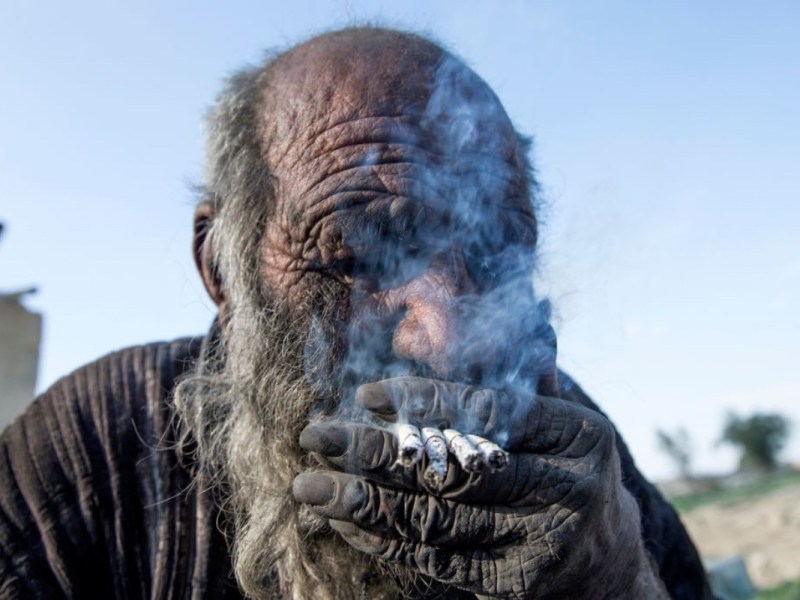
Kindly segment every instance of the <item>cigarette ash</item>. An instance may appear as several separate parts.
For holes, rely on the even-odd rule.
[[[439,429],[431,427],[422,427],[422,438],[426,455],[428,460],[428,464],[423,474],[423,478],[428,485],[434,488],[441,488],[447,475],[448,469],[448,446],[444,436]]]
[[[424,460],[426,464],[423,474],[423,480],[431,489],[441,489],[447,477],[450,457],[467,473],[479,473],[485,469],[495,470],[504,469],[508,462],[508,454],[494,442],[473,434],[464,434],[450,427],[443,431],[434,427],[424,427],[420,430],[410,424],[396,424],[389,429],[398,438],[398,456],[394,466],[408,470]]]
[[[447,442],[448,447],[455,457],[458,462],[465,471],[476,473],[482,471],[484,466],[484,456],[477,446],[463,434],[453,429],[445,429],[443,433]]]
[[[480,453],[485,464],[491,468],[497,470],[505,468],[508,463],[508,454],[497,444],[482,437],[469,434],[467,438],[477,449]]]
[[[405,468],[409,468],[415,465],[422,457],[424,449],[424,445],[419,432],[416,427],[406,424],[400,424],[396,426],[394,433],[398,439],[398,456],[397,463]]]

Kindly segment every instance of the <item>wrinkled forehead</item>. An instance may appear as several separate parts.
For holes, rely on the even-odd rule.
[[[363,122],[368,126],[379,127],[385,140],[417,145],[436,155],[453,160],[470,155],[489,155],[506,160],[515,168],[524,170],[524,161],[514,129],[498,99],[486,83],[462,62],[426,40],[397,32],[344,32],[313,39],[279,58],[272,66],[264,98],[263,127],[273,164],[294,147],[310,152],[321,134],[338,126]]]
[[[369,246],[376,239],[405,238],[409,231],[429,232],[420,243],[428,246],[440,236],[451,238],[457,234],[470,242],[492,240],[492,245],[510,243],[534,247],[536,235],[535,217],[530,201],[524,155],[517,134],[496,96],[480,77],[458,60],[428,42],[403,35],[344,35],[312,40],[278,59],[272,66],[265,93],[262,126],[265,133],[265,158],[277,183],[277,223],[297,245],[311,240],[323,247],[337,248],[344,239],[347,245]]]

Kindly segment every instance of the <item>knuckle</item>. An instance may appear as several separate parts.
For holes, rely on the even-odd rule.
[[[389,467],[393,464],[396,453],[394,449],[393,438],[392,434],[386,430],[375,428],[369,428],[364,431],[363,435],[359,436],[356,451],[362,470],[368,473],[381,471]]]
[[[580,421],[579,428],[574,438],[580,448],[586,453],[591,453],[605,458],[615,447],[615,442],[616,432],[610,421],[605,417],[599,413],[587,410],[587,412]]]
[[[420,544],[415,547],[413,554],[413,558],[415,565],[424,573],[442,582],[451,582],[457,579],[458,561],[454,560],[451,553],[442,551],[435,547],[425,544]]]
[[[418,538],[425,544],[433,544],[440,543],[443,539],[451,536],[453,523],[451,513],[443,501],[429,496],[418,496],[412,504],[410,517],[412,527],[417,533]]]
[[[398,510],[403,503],[403,495],[393,490],[380,487],[364,480],[359,480],[351,483],[354,484],[352,508],[352,513],[357,522],[362,523],[366,528],[389,531],[396,527]]]
[[[415,557],[420,545],[413,542],[397,538],[393,538],[387,542],[381,553],[382,558],[387,560],[401,562],[413,566],[416,564]]]
[[[496,410],[498,393],[491,389],[479,389],[473,391],[467,395],[465,410],[468,414],[473,416],[473,423],[470,423],[468,428],[475,430],[479,428],[483,431]]]
[[[364,521],[372,509],[371,502],[368,501],[368,494],[365,482],[358,478],[353,478],[344,485],[341,495],[341,503],[346,511],[358,517],[360,521]]]

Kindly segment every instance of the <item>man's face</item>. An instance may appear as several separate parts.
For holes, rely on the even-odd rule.
[[[336,315],[346,350],[344,369],[356,382],[407,373],[485,383],[492,370],[509,368],[508,347],[524,319],[508,320],[510,303],[518,318],[534,300],[529,286],[537,228],[528,194],[524,161],[518,139],[502,107],[484,82],[457,60],[446,57],[436,66],[413,67],[396,58],[379,55],[357,60],[336,60],[334,47],[319,53],[310,48],[279,66],[264,108],[267,154],[276,193],[275,211],[260,248],[263,283],[278,297],[300,310]]]

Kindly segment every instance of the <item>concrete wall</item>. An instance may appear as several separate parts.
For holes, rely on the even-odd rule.
[[[19,295],[0,295],[0,431],[12,421],[30,403],[34,396],[39,358],[39,349],[41,336],[42,318],[40,314],[30,312],[20,302]]]

